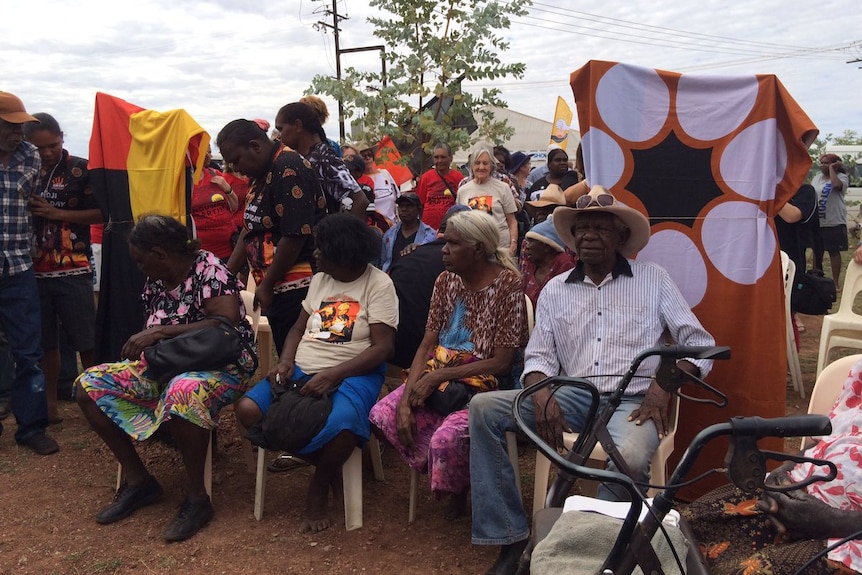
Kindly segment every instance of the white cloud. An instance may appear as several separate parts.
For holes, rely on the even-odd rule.
[[[247,0],[213,0],[190,3],[164,0],[63,2],[56,0],[32,0],[16,3],[15,18],[0,21],[0,52],[3,62],[2,88],[20,96],[31,112],[46,111],[56,116],[65,130],[68,150],[87,156],[95,91],[107,92],[141,106],[159,110],[186,108],[213,137],[224,124],[237,117],[272,119],[279,106],[299,98],[315,74],[335,74],[333,37],[313,29],[329,2],[272,3]],[[862,43],[854,51],[813,53],[812,48],[838,46],[861,40],[850,0],[789,5],[783,1],[713,0],[662,6],[643,0],[604,0],[599,7],[561,0],[540,0],[504,34],[512,46],[503,59],[527,63],[525,78],[497,82],[512,109],[550,120],[558,94],[573,104],[568,74],[591,59],[617,61],[683,72],[719,74],[775,73],[824,133],[862,132],[862,70],[844,61],[862,56]],[[339,11],[351,17],[342,23],[341,48],[379,44],[365,18],[372,10],[355,0],[339,2]],[[375,70],[380,66],[378,53],[343,55],[342,65]],[[325,129],[337,138],[336,102],[329,101],[332,116]],[[793,58],[763,59],[781,53],[797,53]],[[485,83],[466,88],[480,90]]]

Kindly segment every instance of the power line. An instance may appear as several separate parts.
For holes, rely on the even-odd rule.
[[[615,18],[574,10],[570,10],[566,12],[557,12],[536,7],[535,10],[547,12],[566,17],[570,13],[579,14],[581,19],[600,23],[617,22],[619,27],[645,30],[649,29],[665,35],[677,36],[681,34],[694,39],[708,38],[746,45],[777,48],[788,50],[808,50],[805,47],[741,39],[671,28],[657,26]],[[539,2],[534,2],[534,6],[544,6],[549,9],[557,7]]]

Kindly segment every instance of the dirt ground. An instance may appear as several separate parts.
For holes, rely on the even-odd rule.
[[[467,574],[483,573],[493,561],[497,549],[470,545],[470,516],[447,522],[442,517],[442,504],[432,497],[426,481],[421,482],[416,523],[408,524],[408,470],[391,448],[384,451],[385,482],[376,482],[368,467],[363,481],[364,527],[345,533],[341,507],[332,510],[335,526],[317,535],[297,534],[310,467],[277,474],[268,473],[266,505],[262,522],[253,518],[254,474],[249,471],[230,410],[222,414],[214,466],[213,502],[217,513],[210,525],[186,542],[166,544],[160,535],[182,499],[183,467],[177,452],[161,444],[145,444],[140,447],[146,463],[165,488],[165,497],[159,504],[140,510],[130,518],[109,526],[96,525],[93,515],[113,497],[117,466],[111,454],[91,431],[74,403],[61,404],[62,423],[50,429],[62,447],[60,453],[42,458],[14,445],[14,420],[9,418],[0,441],[0,575],[109,574],[264,574],[275,573],[338,574],[364,573]],[[803,316],[801,364],[807,390],[813,386],[821,318]],[[525,503],[531,507],[534,450],[523,448],[520,462]],[[788,389],[787,413],[805,412],[808,403]]]

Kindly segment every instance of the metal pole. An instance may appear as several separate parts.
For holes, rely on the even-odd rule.
[[[337,8],[337,0],[332,1],[334,35],[336,62],[336,74],[337,80],[340,84],[342,78],[341,71],[341,52],[339,44],[339,24]],[[345,130],[344,113],[343,100],[339,96],[338,101],[339,133],[341,142],[345,142]]]

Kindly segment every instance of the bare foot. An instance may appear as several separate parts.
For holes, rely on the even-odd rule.
[[[327,516],[322,517],[324,518],[312,519],[306,511],[306,515],[301,523],[299,529],[299,533],[314,533],[323,531],[331,527],[332,523],[331,519]]]
[[[311,480],[307,494],[306,507],[303,520],[299,528],[300,533],[311,533],[323,531],[331,526],[332,522],[328,515],[328,493],[331,486],[329,482],[321,484],[315,475]]]

